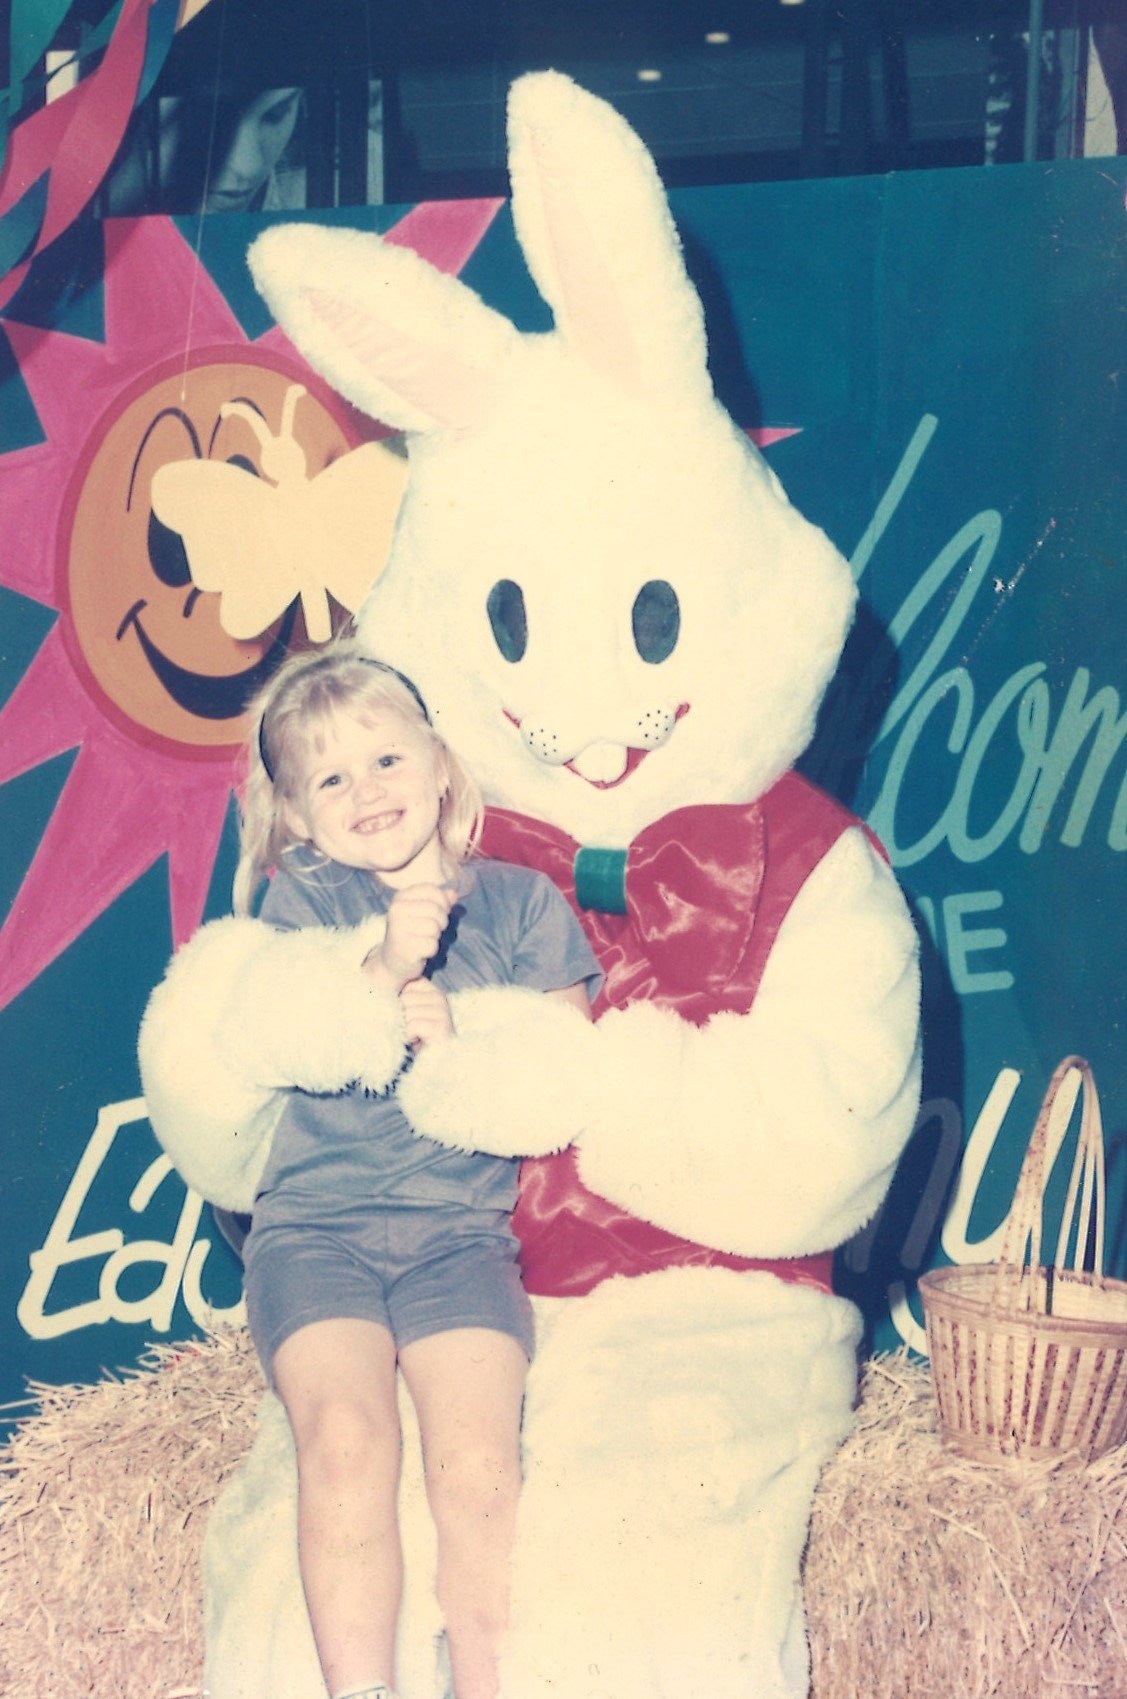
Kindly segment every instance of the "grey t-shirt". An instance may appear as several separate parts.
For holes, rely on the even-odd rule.
[[[515,1160],[453,1151],[414,1132],[398,1107],[394,1089],[375,1097],[355,1087],[326,1096],[292,1090],[276,1133],[254,1208],[255,1227],[282,1222],[331,1225],[360,1209],[458,1205],[475,1209],[511,1211],[515,1203],[518,1165]],[[428,976],[447,993],[479,985],[517,985],[547,992],[585,981],[593,1001],[603,977],[582,929],[556,887],[540,872],[478,858],[462,868],[459,896]],[[370,872],[324,861],[300,849],[273,878],[262,906],[261,919],[284,930],[313,925],[352,925],[386,910],[394,893]]]

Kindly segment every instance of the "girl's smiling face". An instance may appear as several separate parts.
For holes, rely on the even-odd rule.
[[[308,744],[296,797],[284,804],[287,827],[302,839],[308,839],[331,860],[375,873],[393,889],[420,883],[442,883],[447,874],[439,831],[440,808],[448,783],[445,760],[427,732],[394,709],[386,707],[361,719],[341,710],[322,720]]]

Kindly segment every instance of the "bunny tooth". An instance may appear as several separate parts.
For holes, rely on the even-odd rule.
[[[625,745],[597,739],[575,756],[570,764],[579,775],[586,780],[597,783],[610,783],[622,777],[627,767],[628,753]]]

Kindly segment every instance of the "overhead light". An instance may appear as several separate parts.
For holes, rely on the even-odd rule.
[[[653,68],[642,68],[637,71],[637,79],[642,82],[649,83],[654,83],[659,82],[662,78],[663,73],[659,69]]]
[[[784,5],[799,5],[804,3],[804,0],[780,0],[780,3]]]
[[[708,31],[705,37],[706,43],[712,45],[720,45],[729,44],[731,39],[729,32],[721,30]]]

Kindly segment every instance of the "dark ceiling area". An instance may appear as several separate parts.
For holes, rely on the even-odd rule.
[[[1084,152],[1098,30],[1124,33],[1127,0],[213,0],[176,38],[153,100],[239,96],[253,89],[301,89],[303,100],[303,161],[309,206],[506,193],[503,109],[513,77],[531,69],[558,68],[614,103],[642,135],[670,186],[822,176],[1066,157]],[[1095,85],[1108,106],[1111,76]]]

